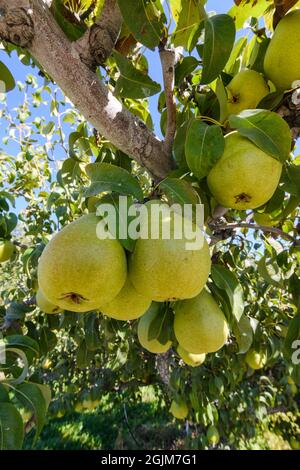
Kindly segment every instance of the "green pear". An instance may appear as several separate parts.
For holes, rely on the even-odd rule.
[[[248,109],[255,109],[261,100],[269,93],[269,89],[262,75],[253,70],[246,69],[236,74],[227,86],[228,100],[227,107],[228,115],[234,114],[238,114],[242,111]]]
[[[4,262],[10,259],[14,253],[15,251],[15,246],[11,241],[7,240],[3,241],[0,241],[0,263]]]
[[[182,420],[186,419],[186,418],[188,415],[188,408],[184,400],[182,399],[174,399],[172,402],[169,410],[172,415],[176,418]]]
[[[220,439],[219,433],[217,428],[213,425],[209,427],[206,435],[208,440],[209,444],[213,446],[217,445]]]
[[[94,213],[83,216],[65,227],[53,237],[44,250],[39,261],[38,272],[38,280],[40,288],[48,300],[62,309],[77,312],[84,312],[96,309],[114,299],[122,288],[126,280],[127,273],[125,252],[119,242],[113,239],[102,239],[97,236],[97,228],[103,228],[105,224]]]
[[[36,296],[36,301],[38,308],[48,314],[54,314],[61,313],[62,309],[56,305],[52,303],[46,298],[41,290],[42,289],[38,289]]]
[[[177,352],[179,356],[180,356],[184,363],[190,366],[195,367],[202,365],[205,360],[206,356],[206,354],[194,354],[190,353],[184,349],[181,345],[178,345]]]
[[[160,302],[194,297],[202,290],[209,276],[211,261],[208,245],[199,227],[195,226],[190,220],[173,211],[164,204],[165,210],[162,217],[158,220],[151,218],[151,204],[147,204],[149,234],[148,238],[138,238],[129,265],[129,273],[130,279],[137,291],[148,298]],[[200,241],[199,246],[192,249],[187,248],[189,241],[184,235],[177,239],[174,228],[176,224],[180,225],[183,221],[188,228],[196,231]],[[169,239],[164,239],[164,229],[170,224],[170,235]],[[150,229],[157,228],[158,238],[151,237]],[[153,204],[162,205],[156,201],[152,201]],[[142,218],[141,225],[145,222]]]
[[[139,320],[137,332],[139,341],[142,347],[152,353],[156,354],[163,353],[169,350],[171,346],[171,341],[167,341],[167,343],[163,344],[156,339],[149,340],[148,338],[149,330],[151,323],[155,316],[157,312],[156,307],[155,309],[154,303],[145,314]]]
[[[228,325],[223,313],[214,299],[205,289],[198,296],[192,299],[181,301],[176,303],[174,308],[175,312],[174,331],[176,338],[180,345],[187,351],[193,354],[204,354],[218,351],[226,343],[229,333]]]
[[[266,354],[262,352],[258,352],[254,349],[250,349],[247,353],[245,359],[248,366],[255,370],[256,370],[260,369],[264,367],[267,361],[267,356]]]
[[[264,152],[248,139],[237,132],[232,132],[225,137],[225,151],[209,173],[207,180],[211,193],[220,204],[225,207],[240,210],[254,209],[266,203],[273,195],[278,185],[282,170],[282,166],[280,162]]]
[[[136,319],[142,316],[148,309],[152,303],[151,299],[148,298],[143,295],[139,294],[132,284],[128,277],[125,284],[119,293],[112,301],[105,305],[100,308],[100,311],[104,314],[112,318],[123,321]]]
[[[266,76],[272,81],[278,90],[283,91],[292,88],[294,82],[300,79],[300,63],[298,53],[300,46],[300,8],[289,13],[281,19],[276,28],[273,36],[267,50],[264,61],[264,68]]]

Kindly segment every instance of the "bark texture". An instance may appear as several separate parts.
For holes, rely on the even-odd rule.
[[[172,162],[171,155],[165,149],[163,143],[146,127],[145,123],[132,114],[117,100],[109,89],[100,81],[95,73],[82,60],[80,50],[71,43],[57,24],[50,12],[47,3],[41,0],[0,0],[0,37],[19,46],[26,48],[37,61],[47,72],[89,122],[106,138],[113,144],[148,169],[157,180],[164,178],[172,168]],[[112,25],[112,17],[108,20]]]

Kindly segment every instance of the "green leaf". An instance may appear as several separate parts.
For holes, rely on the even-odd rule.
[[[82,368],[84,368],[88,366],[94,357],[94,353],[95,352],[88,350],[87,345],[85,340],[82,340],[77,351],[76,357],[77,367]]]
[[[224,152],[225,142],[222,131],[220,126],[214,125],[208,125],[201,121],[194,119],[191,123],[188,129],[186,139],[185,146],[186,160],[190,169],[198,179],[200,179],[208,175],[212,168]]]
[[[196,69],[199,64],[199,62],[195,57],[189,56],[188,57],[184,57],[181,62],[178,62],[175,67],[175,85],[178,86],[182,83],[184,79]]]
[[[257,265],[257,269],[260,276],[269,284],[275,286],[273,287],[278,287],[282,288],[283,286],[282,282],[282,278],[280,270],[275,260],[270,259],[265,255],[258,261]]]
[[[174,37],[174,47],[182,46],[186,49],[190,48],[189,47],[189,40],[191,35],[195,28],[197,28],[203,19],[206,18],[206,13],[204,7],[206,1],[200,0],[170,0],[170,4],[174,19],[176,21],[177,25],[173,35]]]
[[[92,163],[94,164],[89,164],[85,167],[87,175],[91,180],[91,186],[85,191],[85,197],[95,196],[102,192],[116,192],[120,194],[130,195],[134,196],[138,200],[143,200],[143,192],[137,180],[129,173],[123,169],[113,165],[105,163]]]
[[[100,340],[99,331],[99,326],[98,315],[94,312],[88,312],[84,317],[84,326],[86,346],[87,346],[88,350],[93,351],[97,350],[101,347],[102,343]]]
[[[182,179],[168,177],[159,184],[160,189],[166,196],[168,200],[169,204],[181,204],[179,205],[188,204],[192,204],[194,205],[199,203],[199,197],[197,193],[193,188],[190,183]]]
[[[23,421],[21,416],[19,412],[15,406],[9,403],[0,403],[0,450],[20,450],[22,447],[24,436],[24,430]]]
[[[241,134],[249,139],[254,143],[262,150],[274,158],[283,163],[289,156],[291,150],[292,142],[291,132],[287,123],[276,113],[266,110],[256,109],[258,110],[246,110],[237,115],[231,115],[229,118],[229,123],[231,127],[237,129]]]
[[[236,29],[242,28],[247,19],[251,17],[255,17],[260,18],[270,5],[270,0],[260,0],[256,2],[244,0],[242,0],[239,4],[232,7],[228,13],[233,17],[236,25]]]
[[[174,315],[171,309],[166,305],[161,303],[153,302],[150,309],[155,309],[156,313],[149,326],[148,335],[148,341],[154,340],[158,340],[162,344],[166,344],[171,338],[171,333],[173,325],[174,319]]]
[[[6,402],[8,403],[10,401],[8,391],[9,390],[8,386],[3,385],[0,381],[0,403]]]
[[[228,300],[231,308],[231,312],[234,318],[239,322],[241,318],[244,311],[244,307],[243,290],[235,274],[230,271],[222,265],[212,265],[211,276],[213,281],[219,289],[221,289],[225,293]]]
[[[31,409],[34,414],[36,426],[36,430],[34,442],[36,441],[40,434],[45,423],[47,410],[47,403],[43,393],[40,388],[37,384],[30,382],[23,383],[15,388],[16,398],[27,408]]]
[[[54,332],[51,331],[48,327],[44,326],[40,329],[39,334],[39,342],[42,356],[43,355],[47,355],[48,352],[52,351],[55,347],[57,343],[57,338]]]
[[[235,40],[235,28],[233,19],[228,15],[222,14],[210,17],[205,20],[205,37],[203,51],[202,53],[203,67],[201,82],[203,84],[207,84],[215,80],[222,71],[226,64],[230,56]]]
[[[6,345],[6,347],[10,348],[12,347],[20,349],[25,353],[29,363],[31,364],[34,358],[39,356],[40,351],[39,350],[39,344],[33,339],[28,336],[16,335],[10,335],[12,336],[7,336],[4,341]]]
[[[140,42],[147,47],[153,50],[159,44],[163,34],[164,20],[165,19],[162,7],[158,0],[148,2],[145,0],[118,0],[118,3],[125,22],[134,36],[136,40]]]
[[[239,347],[239,354],[243,354],[247,352],[251,346],[253,339],[253,332],[250,320],[247,316],[243,314],[240,319],[237,323],[233,330],[235,336]]]
[[[142,99],[156,94],[160,92],[161,86],[157,82],[153,81],[150,77],[134,67],[131,62],[122,55],[115,51],[114,55],[117,65],[120,71],[120,75],[117,81],[115,89],[115,94],[122,97],[126,98],[137,99]]]
[[[51,12],[60,27],[66,35],[71,41],[75,41],[79,39],[85,32],[87,28],[84,22],[79,21],[76,16],[69,11],[64,4],[63,0],[53,0],[51,3]]]
[[[295,165],[292,163],[286,162],[283,173],[281,182],[283,183],[282,187],[284,191],[296,197],[300,197],[300,165]]]
[[[124,248],[130,252],[133,252],[135,246],[136,240],[130,238],[128,232],[128,228],[130,221],[135,218],[128,215],[128,209],[133,203],[133,199],[131,196],[127,196],[127,204],[127,210],[120,210],[120,204],[124,203],[120,201],[118,196],[114,194],[108,194],[101,198],[97,207],[96,215],[99,215],[99,210],[101,210],[101,205],[109,203],[115,208],[116,214],[116,231],[115,235]]]
[[[3,62],[0,61],[0,93],[5,93],[10,91],[14,89],[15,87],[15,81],[10,71]]]

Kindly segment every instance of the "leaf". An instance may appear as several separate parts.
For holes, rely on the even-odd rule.
[[[286,162],[283,173],[281,183],[282,181],[282,189],[292,195],[296,197],[300,197],[300,165],[294,165],[293,163],[287,162]]]
[[[284,344],[284,348],[283,351],[285,359],[290,363],[292,362],[292,358],[293,354],[295,351],[295,346],[294,342],[295,342],[299,341],[299,345],[298,343],[297,348],[298,350],[300,346],[300,313],[297,313],[295,317],[290,321],[287,333]]]
[[[158,340],[163,345],[170,341],[171,337],[171,333],[173,325],[174,319],[174,315],[172,311],[169,307],[164,304],[153,302],[150,307],[150,309],[155,309],[156,313],[149,326],[148,335],[148,341],[154,340]]]
[[[222,14],[210,17],[205,20],[205,37],[203,50],[202,54],[203,66],[201,81],[202,84],[208,84],[215,80],[222,71],[226,64],[230,56],[235,40],[235,28],[233,19],[228,15]]]
[[[194,205],[199,203],[199,197],[197,193],[190,184],[186,181],[182,179],[168,177],[159,184],[159,187],[167,197],[169,204],[178,204],[182,205],[187,204],[192,204]]]
[[[134,196],[138,200],[143,200],[143,192],[137,180],[128,172],[122,168],[106,163],[92,163],[94,164],[89,164],[85,167],[87,175],[91,180],[91,186],[85,191],[85,197],[95,196],[102,192],[116,192],[120,194],[126,194]]]
[[[88,366],[94,357],[94,352],[90,351],[87,349],[87,345],[85,340],[82,340],[77,351],[76,357],[77,367],[82,369]]]
[[[40,329],[39,334],[39,342],[42,356],[43,355],[47,355],[48,353],[54,349],[57,343],[57,338],[54,332],[51,331],[48,327],[44,326]]]
[[[10,71],[2,61],[0,61],[0,93],[6,93],[13,90],[15,87],[15,81],[13,76]]]
[[[33,339],[28,336],[16,335],[11,335],[6,337],[4,341],[7,348],[8,347],[12,347],[20,349],[25,353],[29,363],[31,364],[34,358],[39,356],[40,351],[39,350],[39,344]]]
[[[8,386],[3,385],[0,381],[0,403],[7,402],[7,404],[10,400],[9,401]]]
[[[21,416],[19,412],[15,406],[9,403],[0,403],[0,450],[20,450],[22,447],[24,436],[24,432],[23,421]]]
[[[243,354],[247,352],[251,346],[253,339],[253,332],[250,320],[247,316],[243,314],[233,329],[233,331],[236,337],[238,345],[239,345],[239,354]]]
[[[79,20],[78,20],[76,16],[69,11],[64,4],[62,0],[52,0],[50,9],[56,21],[60,27],[66,35],[71,41],[75,41],[79,39],[85,32],[87,28],[85,24]]]
[[[195,57],[189,56],[188,57],[184,57],[181,62],[178,62],[175,67],[175,85],[178,86],[183,82],[183,80],[195,70],[199,64],[199,62]]]
[[[239,322],[243,313],[244,309],[243,289],[236,276],[236,275],[221,265],[212,265],[211,275],[212,279],[218,288],[225,292],[231,308],[231,312],[235,319]]]
[[[292,142],[291,132],[287,123],[276,113],[266,110],[256,109],[258,110],[246,110],[237,115],[231,115],[229,118],[229,123],[231,127],[237,129],[239,133],[251,140],[254,143],[262,150],[282,163],[288,158],[291,150]]]
[[[33,411],[36,425],[36,431],[34,441],[35,443],[39,436],[45,423],[47,410],[47,403],[43,393],[38,385],[31,382],[26,382],[28,383],[23,383],[17,387],[15,389],[16,398],[27,408],[31,409]]]
[[[85,338],[87,349],[91,351],[95,351],[101,347],[102,343],[100,340],[98,315],[94,312],[88,312],[84,317],[84,324]]]
[[[260,0],[258,1],[254,0],[250,1],[246,0],[241,0],[238,5],[232,7],[228,13],[228,14],[232,16],[235,22],[237,30],[242,28],[247,19],[251,17],[255,17],[260,18],[270,5],[270,0]]]
[[[159,44],[163,34],[164,20],[164,16],[162,7],[159,1],[146,2],[146,0],[118,0],[119,7],[125,22],[134,36],[136,40],[140,42],[147,47],[153,50]]]
[[[161,86],[157,82],[153,81],[150,77],[134,67],[130,61],[117,52],[113,54],[120,72],[120,75],[117,81],[115,89],[115,94],[122,97],[126,98],[137,99],[142,99],[156,94],[160,92]]]
[[[6,313],[5,318],[8,321],[23,320],[25,316],[26,313],[31,311],[33,309],[31,308],[26,306],[25,304],[16,302],[12,302],[7,309]]]
[[[170,0],[170,4],[174,19],[177,24],[176,28],[173,34],[174,38],[174,47],[182,46],[188,50],[189,48],[189,40],[194,28],[198,26],[201,22],[207,16],[204,8],[205,1],[201,0]]]
[[[275,286],[273,287],[278,287],[282,288],[283,287],[281,275],[280,270],[275,260],[269,260],[265,254],[258,262],[257,265],[258,272],[261,277],[269,284]]]
[[[194,119],[191,123],[188,129],[186,139],[185,148],[186,160],[190,169],[198,179],[200,179],[208,175],[209,172],[222,155],[225,147],[225,142],[222,131],[220,126],[214,125],[208,125],[201,121]]]

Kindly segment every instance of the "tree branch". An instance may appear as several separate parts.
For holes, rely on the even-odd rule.
[[[82,62],[79,54],[75,49],[59,27],[50,12],[45,2],[41,0],[0,0],[0,37],[19,46],[27,48],[36,61],[42,66],[68,97],[83,116],[109,141],[149,170],[156,179],[162,179],[169,173],[172,167],[172,160],[165,150],[162,142],[146,127],[145,123],[132,114],[115,98],[110,90],[98,79],[97,75]]]
[[[105,2],[101,13],[94,23],[88,30],[74,45],[78,51],[81,59],[90,69],[94,70],[99,65],[103,64],[110,55],[118,39],[123,20],[118,5],[117,0],[105,0]]]
[[[258,225],[251,223],[242,222],[238,223],[234,223],[220,224],[221,225],[215,224],[209,224],[209,227],[213,230],[232,230],[240,228],[245,228],[255,230],[261,230],[261,231],[274,234],[286,239],[294,243],[297,243],[298,241],[296,238],[289,234],[284,232],[281,230],[275,227],[264,226],[262,225]]]
[[[168,155],[171,155],[176,131],[176,103],[174,94],[175,74],[175,51],[170,49],[165,49],[163,45],[160,49],[160,58],[162,67],[164,86],[166,103],[167,111],[167,117],[166,132],[165,136],[164,145],[166,151]]]

